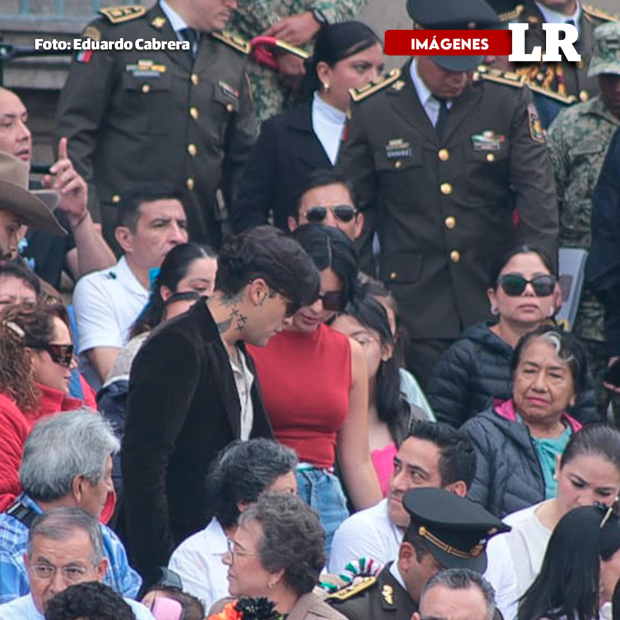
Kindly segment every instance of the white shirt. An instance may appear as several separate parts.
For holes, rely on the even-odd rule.
[[[189,537],[178,546],[171,556],[168,567],[181,577],[184,591],[200,599],[207,610],[217,601],[229,595],[227,575],[227,567],[222,563],[222,559],[227,551],[227,538],[219,522],[214,517],[206,528]]]
[[[254,376],[250,370],[245,356],[241,350],[237,349],[241,366],[236,364],[232,357],[229,358],[235,381],[241,406],[240,427],[240,438],[243,442],[248,440],[252,431],[254,415],[251,395],[251,391],[254,380]]]
[[[15,599],[8,603],[0,605],[0,620],[45,620],[44,616],[36,609],[32,596],[28,595]],[[125,598],[125,602],[132,608],[137,620],[155,620],[150,611],[143,605],[133,600]]]
[[[383,499],[373,507],[357,512],[344,521],[334,535],[328,566],[329,573],[341,573],[348,562],[362,558],[371,558],[383,564],[398,558],[398,552],[405,532],[393,524],[389,519],[387,499]],[[487,546],[488,565],[484,576],[495,589],[497,605],[506,620],[511,620],[516,617],[517,608],[516,601],[516,578],[506,542],[497,536],[491,539]]]
[[[123,255],[115,267],[91,273],[81,278],[76,284],[73,295],[73,304],[77,321],[78,339],[77,353],[81,354],[93,348],[104,347],[122,348],[127,342],[129,329],[141,312],[148,301],[149,293],[132,272]],[[89,380],[94,371],[83,355],[81,361]]]
[[[543,17],[545,23],[559,24],[572,20],[579,32],[580,17],[581,15],[581,7],[578,2],[576,10],[572,15],[565,15],[546,7],[538,2],[535,2]]]
[[[420,102],[434,128],[436,124],[438,119],[440,108],[440,102],[435,98],[418,73],[417,62],[415,57],[410,66],[410,75],[411,77]],[[447,101],[447,108],[450,109],[453,103],[452,101]]]
[[[316,91],[313,96],[312,109],[312,124],[313,130],[320,142],[332,165],[335,165],[346,120],[346,113],[333,107],[321,99]]]

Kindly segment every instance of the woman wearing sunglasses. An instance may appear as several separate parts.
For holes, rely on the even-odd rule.
[[[498,401],[490,408],[467,421],[462,428],[471,440],[476,452],[476,474],[467,496],[500,518],[508,514],[557,495],[557,462],[573,434],[581,428],[581,424],[565,412],[574,403],[583,386],[586,359],[584,350],[576,338],[553,326],[541,326],[523,337],[516,346],[511,365],[512,385],[511,397],[504,401]]]
[[[20,492],[18,473],[24,442],[31,429],[41,417],[83,407],[83,401],[69,396],[69,384],[72,370],[75,366],[72,341],[67,312],[62,305],[39,305],[23,304],[7,308],[0,317],[0,511],[4,511]]]
[[[354,245],[341,231],[335,228],[313,224],[299,227],[293,235],[313,260],[321,275],[320,296],[312,305],[299,308],[290,319],[288,327],[272,338],[265,348],[248,347],[254,360],[266,408],[276,439],[296,452],[300,462],[297,469],[298,494],[317,511],[327,535],[327,551],[336,528],[348,515],[344,494],[339,480],[333,473],[336,457],[350,498],[356,509],[372,506],[381,499],[380,487],[370,456],[368,422],[368,380],[364,353],[359,344],[325,324],[351,301],[357,282],[357,257]]]
[[[303,89],[306,101],[297,107],[268,119],[262,124],[260,135],[254,147],[230,215],[232,229],[239,232],[250,226],[268,223],[269,213],[273,212],[273,225],[287,231],[287,219],[299,195],[299,188],[306,185],[308,174],[313,171],[332,168],[336,161],[350,99],[349,89],[360,88],[377,79],[383,70],[383,50],[380,38],[367,26],[355,20],[328,25],[321,29],[314,42],[314,55],[307,61]]]
[[[553,317],[556,293],[559,289],[550,259],[545,253],[530,245],[519,245],[509,250],[496,265],[491,275],[488,293],[491,313],[496,317],[495,321],[478,323],[468,328],[440,359],[427,392],[427,397],[438,419],[457,427],[489,406],[493,400],[507,400],[511,394],[511,380],[510,365],[514,349],[519,339]],[[569,411],[580,421],[584,423],[599,420],[591,377],[588,371],[583,392],[578,395],[576,406]]]

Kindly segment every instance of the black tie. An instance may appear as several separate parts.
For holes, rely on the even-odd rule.
[[[434,96],[433,95],[434,99],[438,101],[440,105],[439,113],[435,125],[435,129],[437,136],[439,142],[443,141],[442,140],[448,113],[448,108],[447,104],[448,100],[444,97]]]
[[[180,30],[179,32],[185,41],[190,42],[190,48],[189,52],[192,62],[195,58],[196,54],[198,45],[199,35],[195,29],[187,27]]]

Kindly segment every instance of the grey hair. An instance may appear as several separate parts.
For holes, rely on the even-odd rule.
[[[91,515],[78,507],[61,507],[52,509],[37,516],[33,521],[29,530],[27,548],[28,557],[32,558],[34,537],[39,536],[56,541],[65,541],[80,530],[88,534],[92,546],[91,559],[94,564],[98,564],[104,557],[103,540],[100,523]]]
[[[104,477],[107,458],[120,450],[120,443],[111,426],[98,412],[84,408],[48,417],[36,424],[26,440],[20,470],[20,482],[24,491],[37,502],[48,502],[58,500],[71,492],[74,478],[82,474],[88,482],[94,485],[102,481]]]
[[[239,518],[239,525],[251,521],[256,521],[261,525],[263,532],[262,539],[257,550],[262,566],[269,572],[273,573],[284,569],[284,580],[287,585],[300,595],[311,592],[317,582],[326,561],[324,549],[325,541],[325,533],[320,523],[318,516],[298,495],[269,492],[260,496],[258,501],[242,512]]]
[[[428,580],[422,591],[420,602],[420,607],[425,596],[433,587],[441,586],[453,590],[464,590],[472,588],[478,589],[482,594],[486,604],[488,620],[493,620],[496,608],[495,595],[494,589],[488,581],[480,574],[470,569],[460,568],[441,570]]]

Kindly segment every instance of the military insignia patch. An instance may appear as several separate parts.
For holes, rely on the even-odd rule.
[[[112,24],[117,24],[136,19],[147,13],[144,7],[137,5],[133,5],[131,6],[124,6],[104,8],[99,10],[99,13],[106,17]]]
[[[536,108],[534,104],[529,104],[527,109],[528,113],[528,118],[530,133],[530,135],[533,141],[542,144],[546,143],[545,133],[542,127],[538,113]]]
[[[93,26],[88,26],[82,34],[82,38],[89,38],[95,41],[101,41],[101,34],[100,30]]]
[[[76,62],[83,64],[87,64],[92,58],[93,54],[93,50],[81,50],[76,56]]]
[[[238,90],[226,82],[222,80],[218,81],[218,85],[223,92],[230,97],[238,101],[240,95]]]
[[[505,136],[502,134],[496,134],[490,130],[486,130],[478,134],[471,135],[472,144],[475,151],[482,152],[499,151],[503,142],[505,141]]]
[[[398,92],[404,88],[406,84],[405,81],[401,80],[397,80],[392,86],[392,89],[397,91]]]
[[[137,64],[130,64],[126,65],[126,71],[131,72],[133,77],[138,78],[158,78],[167,71],[166,65],[160,64],[156,64],[151,60],[138,60]]]
[[[163,28],[167,21],[164,17],[160,16],[156,16],[151,22],[151,25],[155,28],[159,30]]]
[[[394,596],[393,598],[394,591],[393,587],[387,584],[382,586],[381,594],[385,602],[386,603],[391,606],[394,605]]]
[[[386,157],[389,159],[393,159],[408,158],[412,156],[412,150],[410,144],[402,139],[401,138],[389,140],[385,148],[386,152]]]

